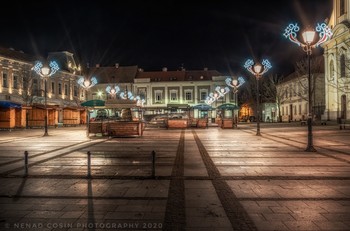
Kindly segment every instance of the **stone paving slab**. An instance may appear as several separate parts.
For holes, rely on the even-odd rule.
[[[262,137],[256,137],[254,124],[248,124],[232,130],[218,128],[178,130],[154,129],[146,130],[143,137],[111,139],[86,138],[84,127],[49,129],[50,137],[42,137],[43,130],[39,129],[7,132],[0,131],[0,185],[0,230],[289,230],[350,230],[350,131],[338,131],[336,126],[314,127],[314,143],[318,153],[305,153],[306,133],[305,127],[280,127],[276,125],[261,124]],[[38,156],[30,159],[29,175],[24,177],[24,169],[22,156],[25,149]],[[150,156],[152,150],[156,152],[155,178],[152,178],[152,162]],[[179,219],[186,219],[179,223],[178,229],[165,225],[170,213],[173,217],[171,225],[177,223]],[[92,153],[92,165],[88,168],[87,151]],[[88,178],[88,169],[92,176]],[[241,219],[242,213],[247,215]]]

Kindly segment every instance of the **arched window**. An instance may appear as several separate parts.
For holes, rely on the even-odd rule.
[[[345,63],[345,56],[343,53],[340,57],[340,77],[345,77],[345,68],[346,70]]]
[[[340,0],[340,16],[342,16],[345,12],[345,0]]]

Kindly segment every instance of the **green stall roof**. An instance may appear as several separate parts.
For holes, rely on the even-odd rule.
[[[81,103],[81,106],[88,107],[103,106],[105,106],[105,101],[101,100],[91,100],[87,101],[83,103]]]

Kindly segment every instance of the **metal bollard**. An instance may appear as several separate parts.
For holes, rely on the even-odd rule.
[[[155,162],[156,154],[154,150],[152,152],[152,178],[155,178]]]
[[[26,151],[25,150],[24,155],[25,168],[24,171],[25,169],[24,176],[28,176],[28,151]]]
[[[91,178],[91,154],[89,150],[87,153],[88,160],[87,161],[88,168],[87,177],[90,178]]]

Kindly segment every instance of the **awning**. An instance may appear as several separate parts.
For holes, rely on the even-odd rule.
[[[0,101],[0,107],[5,108],[21,108],[21,104],[14,103],[9,101]]]
[[[167,108],[174,108],[181,109],[185,109],[189,108],[189,105],[187,104],[167,104]]]
[[[238,110],[239,108],[238,106],[234,104],[226,103],[227,104],[223,104],[217,107],[217,109],[222,110]]]
[[[191,107],[193,108],[191,109],[197,109],[203,111],[213,110],[211,109],[213,108],[209,105],[205,104],[199,104]]]
[[[88,107],[103,106],[105,106],[105,101],[101,100],[91,100],[87,101],[83,103],[81,103],[81,106]]]

